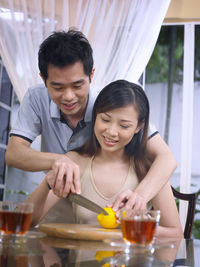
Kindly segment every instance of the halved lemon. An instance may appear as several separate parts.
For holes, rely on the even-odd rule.
[[[102,214],[104,213],[100,213],[97,217],[97,219],[100,225],[105,228],[110,229],[116,228],[119,225],[116,220],[116,216],[115,213],[111,207],[105,207],[104,210],[109,214],[107,215]]]

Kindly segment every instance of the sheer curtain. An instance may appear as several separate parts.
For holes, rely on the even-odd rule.
[[[40,43],[53,31],[58,30],[68,30],[69,27],[75,27],[83,32],[89,40],[94,50],[95,74],[93,81],[93,86],[98,90],[108,83],[114,80],[122,78],[137,82],[147,64],[156,43],[162,22],[169,6],[170,0],[100,0],[37,0],[8,0],[6,1],[0,1],[0,53],[19,100],[21,101],[28,87],[41,82],[38,72],[37,61],[37,54]]]

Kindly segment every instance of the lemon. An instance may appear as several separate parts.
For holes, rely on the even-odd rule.
[[[106,264],[101,265],[101,267],[110,267],[110,264],[108,263],[104,263]]]
[[[105,258],[111,257],[115,255],[115,252],[113,251],[97,251],[95,257],[96,260],[100,262],[101,261]]]
[[[100,213],[97,217],[97,219],[100,225],[105,228],[111,229],[115,228],[119,225],[116,221],[116,217],[115,213],[111,207],[105,207],[104,210],[109,214],[107,215],[102,214],[104,213]]]

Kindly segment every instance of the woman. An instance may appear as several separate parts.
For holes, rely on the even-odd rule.
[[[82,194],[103,207],[109,203],[113,203],[118,195],[123,191],[128,197],[129,192],[135,188],[141,179],[142,180],[149,168],[149,162],[146,153],[147,136],[149,121],[149,102],[143,90],[139,85],[123,80],[118,80],[107,85],[100,93],[97,98],[93,108],[91,136],[89,140],[85,145],[74,151],[66,153],[72,160],[76,162],[80,169],[81,185]],[[171,189],[170,185],[168,182],[160,191],[152,201],[153,208],[161,211],[160,225],[157,231],[157,235],[162,236],[173,237],[182,235],[182,231],[178,213]],[[48,183],[53,187],[55,180],[53,171],[50,171],[45,177],[42,182],[28,198],[27,201],[33,202],[35,206],[33,217],[33,224],[37,224],[48,211],[60,198],[63,194],[64,183],[58,192],[48,189]],[[96,214],[81,207],[74,205],[73,208],[77,223],[97,223]]]

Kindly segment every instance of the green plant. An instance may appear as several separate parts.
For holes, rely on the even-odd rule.
[[[196,193],[197,195],[197,199],[195,213],[195,217],[193,227],[193,231],[192,231],[194,238],[199,239],[200,239],[200,191],[199,189]]]
[[[21,195],[28,196],[29,194],[29,193],[22,190],[14,190],[6,189],[6,199],[9,199],[9,196],[14,195]]]

